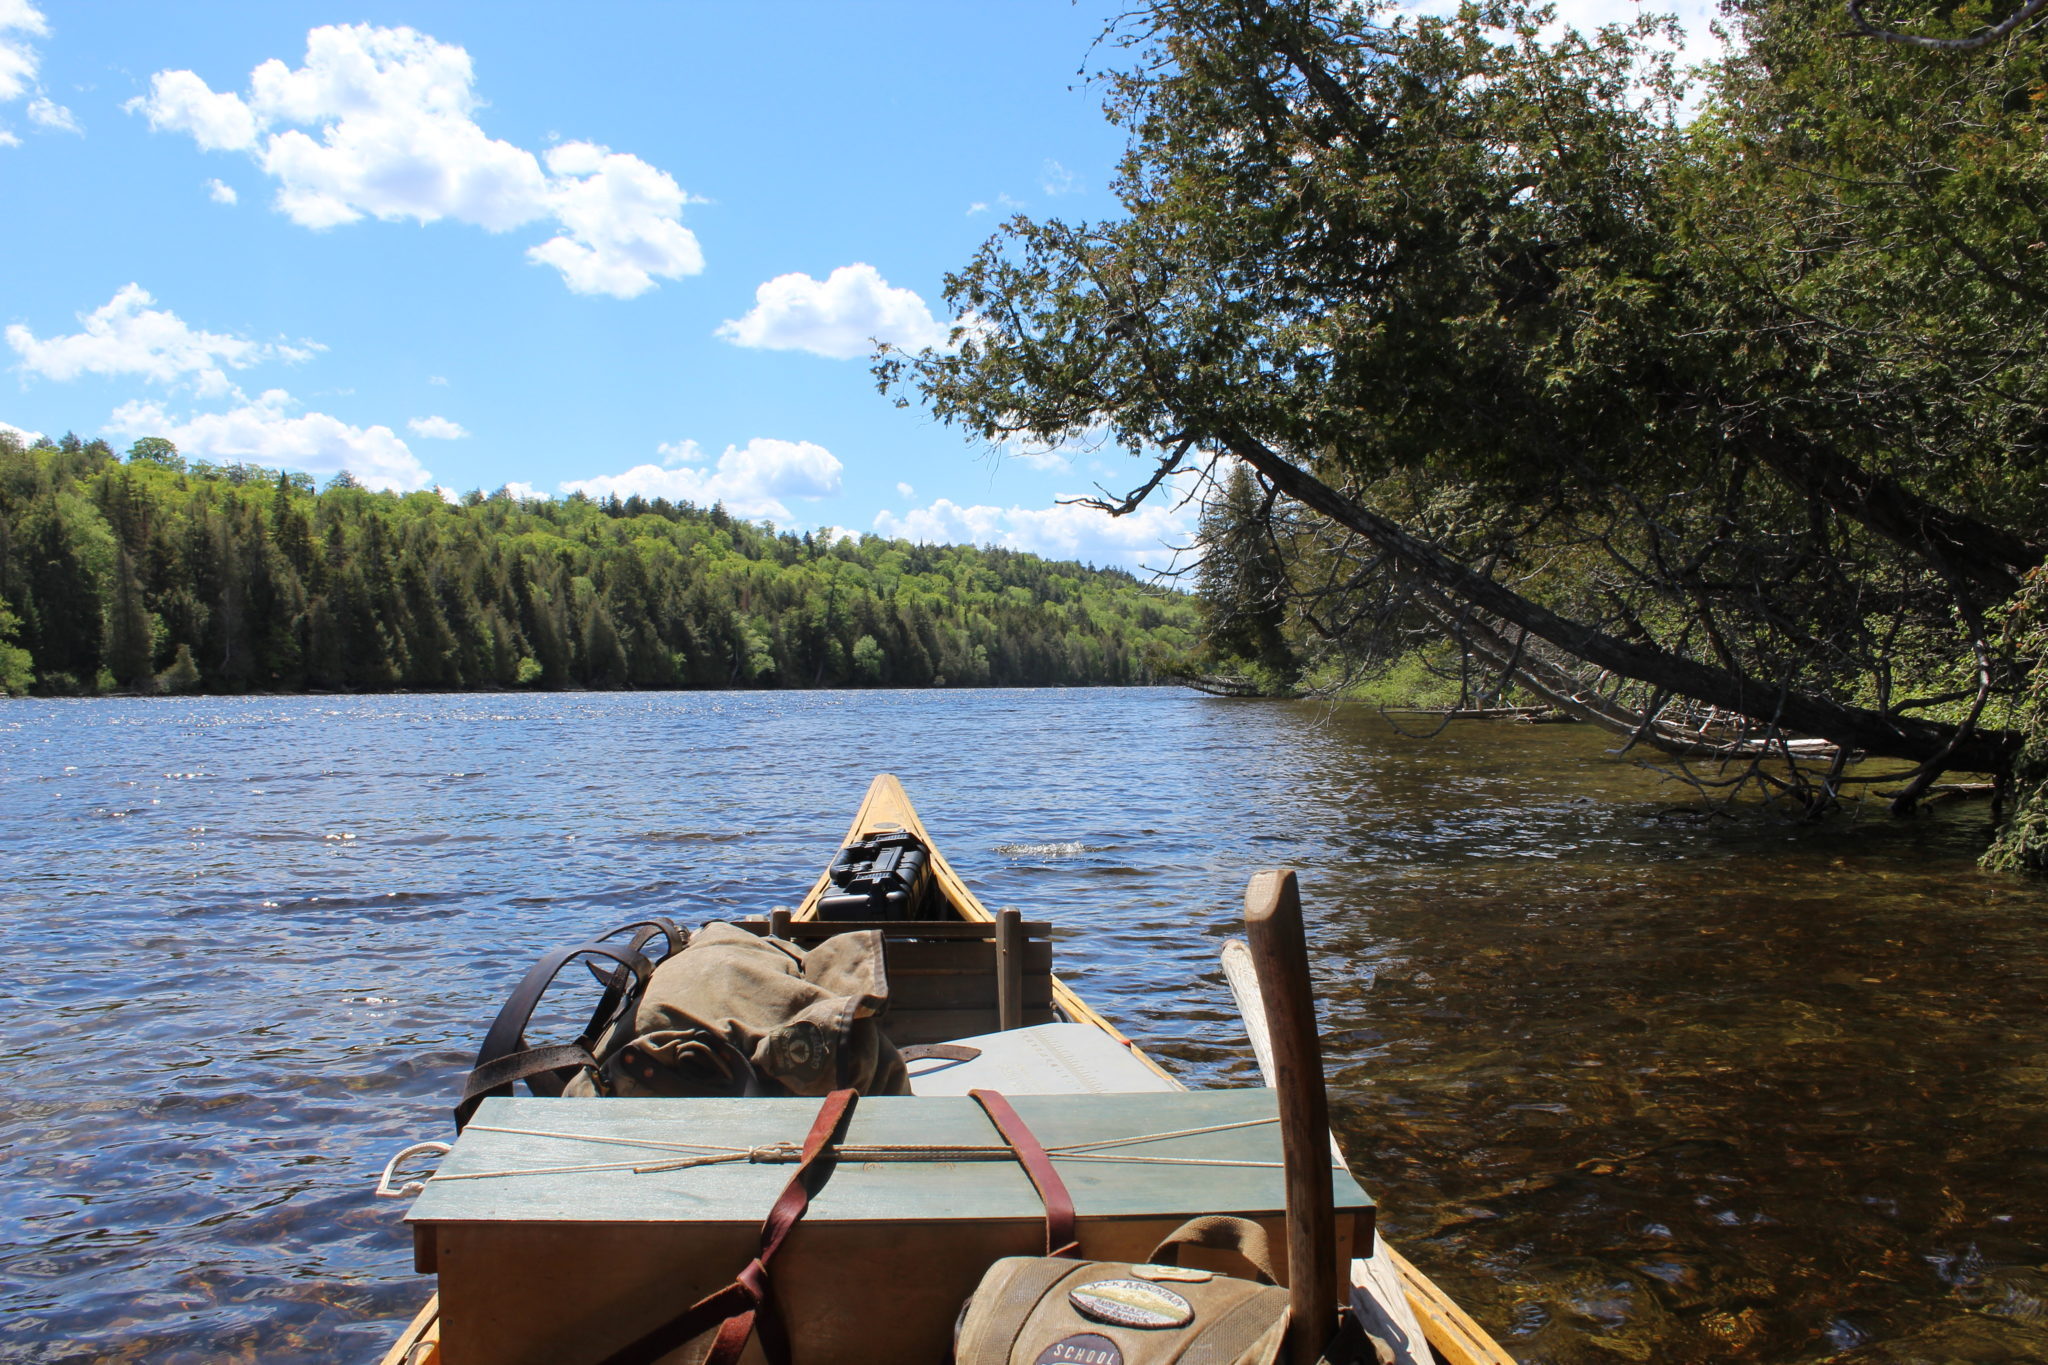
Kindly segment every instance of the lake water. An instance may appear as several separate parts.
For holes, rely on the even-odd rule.
[[[1153,690],[98,700],[0,702],[0,1050],[0,1360],[373,1361],[425,1296],[395,1202],[369,1195],[382,1160],[405,1142],[448,1135],[447,1111],[486,1021],[542,950],[645,912],[697,922],[796,901],[828,857],[874,772],[898,773],[948,856],[984,899],[1055,921],[1061,973],[1192,1085],[1256,1083],[1217,960],[1252,868],[1292,864],[1303,873],[1340,1137],[1395,1241],[1527,1362],[2048,1360],[2048,891],[1972,869],[1979,806],[1905,823],[1843,821],[1819,830],[1698,816],[1666,780],[1606,756],[1607,739],[1575,727],[1467,723],[1422,740],[1361,709],[1211,699]]]

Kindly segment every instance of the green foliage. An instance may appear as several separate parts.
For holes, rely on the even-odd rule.
[[[1198,597],[1204,612],[1204,643],[1216,659],[1218,671],[1249,677],[1255,673],[1262,692],[1280,694],[1292,689],[1301,668],[1286,632],[1289,589],[1282,547],[1274,535],[1264,496],[1248,469],[1236,465],[1205,507],[1199,534],[1200,560]]]
[[[154,679],[156,687],[160,690],[171,693],[182,693],[197,690],[202,682],[201,675],[193,659],[189,643],[179,642],[171,665]]]
[[[21,621],[8,607],[4,598],[0,598],[0,692],[9,695],[21,695],[27,692],[34,682],[34,668],[32,655],[14,643]]]
[[[185,471],[186,464],[173,442],[161,437],[145,437],[138,439],[130,448],[127,455],[129,463],[150,463],[179,472]]]
[[[1130,575],[1006,551],[779,534],[712,509],[640,500],[519,501],[501,493],[451,506],[432,493],[374,493],[341,476],[317,494],[306,476],[185,461],[166,443],[141,442],[125,464],[100,442],[28,448],[0,437],[0,595],[14,610],[0,640],[0,686],[79,692],[82,679],[132,691],[542,687],[647,688],[1117,684],[1147,682],[1193,645],[1197,611],[1187,596],[1140,583]]]
[[[2048,668],[2042,665],[2048,662],[2048,570],[2038,569],[2029,575],[2021,592],[2007,608],[2005,634],[2017,654],[2033,662],[2030,686],[2022,704],[2023,744],[2014,763],[2004,796],[2009,808],[1981,862],[1989,870],[2048,874]]]
[[[1281,493],[1276,558],[1293,598],[1278,635],[1313,670],[1315,641],[1380,633],[1364,664],[1401,657],[1400,636],[1426,631],[1556,692],[1591,695],[1625,733],[1681,704],[1924,764],[1918,784],[1946,769],[2002,771],[2017,746],[2008,711],[2034,665],[1992,643],[1984,618],[2048,552],[2048,290],[2048,44],[2036,36],[1965,54],[1932,54],[1843,36],[1839,0],[1731,0],[1737,52],[1707,76],[1706,114],[1686,122],[1651,21],[1556,37],[1541,7],[1475,3],[1442,20],[1371,0],[1154,0],[1134,6],[1108,35],[1107,114],[1128,133],[1115,216],[1094,222],[1011,219],[946,283],[949,303],[980,324],[956,347],[881,358],[877,380],[982,438],[1051,440],[1082,429],[1166,462],[1231,456]],[[1271,581],[1226,487],[1210,537],[1242,545],[1206,596],[1217,649],[1250,658]]]
[[[1333,669],[1325,684],[1338,696],[1392,708],[1451,708],[1468,699],[1460,684],[1454,651],[1438,649],[1436,659],[1421,651],[1402,656],[1357,679],[1342,679]]]

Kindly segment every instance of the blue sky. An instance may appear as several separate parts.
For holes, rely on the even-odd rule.
[[[871,335],[910,345],[944,338],[941,283],[1010,212],[1083,219],[1116,212],[1108,187],[1121,142],[1080,71],[1110,56],[1090,49],[1119,4],[1095,0],[889,0],[571,5],[393,0],[229,5],[0,0],[0,257],[10,264],[0,281],[0,423],[31,433],[170,437],[189,455],[332,474],[345,467],[376,487],[665,494],[791,525],[998,544],[1131,567],[1166,564],[1191,533],[1195,510],[1159,499],[1121,521],[1058,500],[1143,478],[1128,458],[1084,450],[991,452],[875,394],[865,359]],[[1632,17],[1631,0],[1569,0],[1565,16],[1583,24]]]
[[[1164,506],[1118,524],[1056,500],[1143,473],[1117,455],[1016,453],[1000,457],[876,395],[865,359],[869,335],[909,342],[943,338],[941,282],[1008,213],[1104,216],[1119,139],[1079,74],[1111,5],[1031,2],[569,5],[418,3],[215,6],[0,0],[0,251],[12,265],[0,286],[0,421],[25,431],[106,436],[122,449],[138,435],[165,434],[190,455],[358,476],[380,487],[667,493],[790,524],[1003,543],[1108,563],[1165,562],[1162,543],[1185,538],[1193,513]]]

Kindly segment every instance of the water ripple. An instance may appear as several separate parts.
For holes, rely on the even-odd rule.
[[[985,901],[1053,920],[1062,972],[1195,1085],[1257,1082],[1216,956],[1238,925],[1247,872],[1283,861],[1302,870],[1340,1135],[1401,1243],[1528,1361],[1804,1359],[1888,1342],[2011,1343],[2042,1332],[2048,1240],[2047,896],[1971,870],[1972,815],[1811,831],[1671,819],[1673,790],[1570,727],[1456,726],[1428,743],[1400,737],[1367,712],[1136,690],[12,701],[0,704],[0,964],[11,989],[0,1023],[0,1360],[373,1360],[424,1295],[396,1207],[368,1196],[382,1160],[405,1141],[444,1134],[453,1091],[502,995],[541,950],[649,912],[693,922],[794,903],[809,886],[875,771],[899,773],[951,859]]]

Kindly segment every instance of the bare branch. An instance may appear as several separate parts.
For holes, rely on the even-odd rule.
[[[1059,505],[1079,505],[1103,511],[1112,516],[1123,516],[1133,511],[1169,477],[1180,469],[1182,460],[1195,443],[1194,436],[1187,436],[1181,441],[1168,456],[1162,459],[1152,475],[1144,485],[1114,502],[1106,500],[1113,496],[1104,488],[1105,498],[1069,498],[1056,500]]]
[[[1851,36],[1864,36],[1928,50],[1945,51],[1964,51],[1982,48],[2005,38],[2048,7],[2048,0],[2029,0],[2004,20],[1965,38],[1943,39],[1901,33],[1873,25],[1864,14],[1865,0],[1847,0],[1847,12],[1855,28]]]

